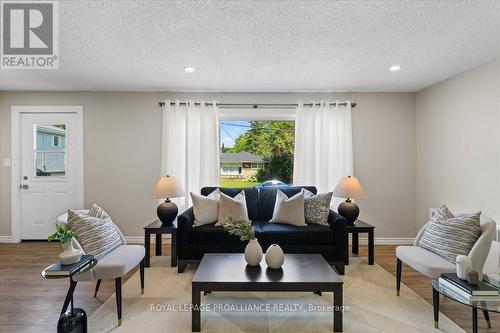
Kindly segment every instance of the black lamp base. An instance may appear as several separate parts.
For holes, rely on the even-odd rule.
[[[345,200],[347,201],[341,203],[338,207],[338,213],[345,218],[346,218],[348,225],[352,225],[359,215],[359,207],[349,199]]]
[[[160,221],[165,225],[171,225],[177,216],[178,212],[178,208],[176,204],[167,199],[167,200],[159,205],[157,209],[157,214]]]

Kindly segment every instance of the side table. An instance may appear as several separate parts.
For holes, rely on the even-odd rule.
[[[60,279],[69,278],[70,282],[70,285],[65,298],[61,311],[57,328],[59,333],[60,330],[75,332],[87,332],[87,316],[84,310],[74,307],[74,293],[77,283],[73,278],[75,276],[86,272],[97,265],[97,259],[92,259],[91,261],[83,265],[70,274],[68,269],[66,274],[54,275],[49,274],[48,270],[51,266],[48,267],[41,272],[41,277],[48,279]],[[70,311],[67,312],[68,305],[70,305]]]
[[[151,234],[156,234],[156,239],[155,243],[156,249],[155,253],[157,257],[162,255],[162,234],[171,234],[171,267],[176,267],[177,265],[176,243],[177,235],[177,219],[172,224],[168,225],[163,225],[158,219],[144,227],[145,235],[145,267],[150,267],[150,238]]]
[[[359,233],[368,233],[368,265],[374,265],[374,231],[375,227],[365,222],[358,219],[354,223],[353,225],[346,225],[347,238],[350,232],[352,235],[352,253],[357,255],[359,252]],[[349,263],[349,251],[347,251],[346,265],[350,264]],[[346,243],[348,247],[348,240]]]

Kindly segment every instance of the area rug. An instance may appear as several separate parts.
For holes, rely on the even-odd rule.
[[[273,293],[249,292],[215,292],[201,297],[205,308],[201,315],[201,331],[209,333],[240,332],[315,332],[332,332],[333,316],[330,307],[333,301],[332,293],[325,293],[321,296],[310,293],[277,292]],[[397,297],[395,291],[395,278],[378,265],[369,266],[363,258],[353,258],[343,277],[344,285],[344,302],[346,307],[344,315],[344,332],[362,333],[373,332],[465,332],[441,313],[440,315],[440,329],[434,329],[433,309],[431,305],[403,284],[401,288],[401,296]],[[89,317],[89,332],[170,332],[191,332],[191,313],[189,308],[191,300],[191,281],[196,268],[189,264],[184,273],[178,274],[175,268],[169,268],[170,257],[152,257],[151,268],[146,268],[145,279],[145,293],[141,296],[139,273],[134,274],[122,287],[123,303],[123,324],[117,328],[116,305],[114,295],[109,299]]]

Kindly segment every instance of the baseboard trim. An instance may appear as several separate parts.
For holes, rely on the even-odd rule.
[[[12,238],[12,236],[0,236],[0,243],[13,243]]]
[[[125,241],[126,239],[127,244],[144,244],[144,236],[125,236]],[[162,244],[171,244],[171,242],[170,235],[162,235]],[[154,244],[155,242],[155,237],[152,237],[151,240],[151,244]]]
[[[408,237],[410,238],[405,238],[379,237],[375,237],[374,242],[375,245],[413,245],[414,241],[414,238]],[[359,240],[359,244],[362,245],[366,245],[368,244],[368,240],[369,239],[360,237]]]

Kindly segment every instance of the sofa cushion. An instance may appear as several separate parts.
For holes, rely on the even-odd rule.
[[[256,238],[264,243],[269,244],[275,243],[279,245],[285,244],[292,245],[330,244],[334,243],[334,232],[331,228],[324,226],[311,224],[306,226],[299,226],[284,224],[261,222],[258,231],[256,228]]]
[[[242,243],[238,236],[230,235],[222,226],[218,226],[214,223],[211,224],[209,224],[198,226],[192,229],[189,235],[189,242],[192,244],[206,244],[222,244],[220,243],[229,244],[237,244]],[[257,234],[260,230],[260,222],[256,221],[253,221],[252,224]]]
[[[258,219],[268,221],[272,219],[273,215],[274,207],[276,200],[276,195],[278,188],[261,188],[259,191],[260,218],[251,218],[251,220]],[[304,188],[315,194],[317,193],[316,187],[312,186],[293,186],[291,187],[280,187],[279,190],[285,194],[290,198],[300,192]]]
[[[233,198],[239,193],[243,190],[245,194],[245,200],[246,200],[248,216],[250,220],[259,220],[259,191],[255,188],[230,188],[208,187],[203,187],[201,190],[201,194],[205,196],[209,195],[211,193],[218,188],[219,188],[221,192]]]

